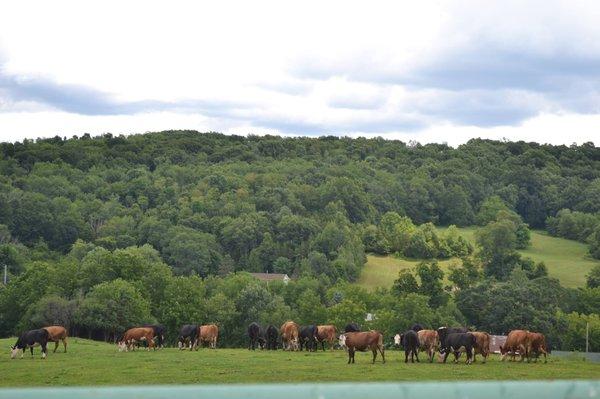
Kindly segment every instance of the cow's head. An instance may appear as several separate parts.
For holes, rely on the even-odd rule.
[[[505,355],[508,351],[505,347],[505,346],[500,345],[499,348],[501,355]]]
[[[127,345],[125,341],[121,341],[117,343],[118,349],[119,352],[126,351],[127,351]]]
[[[402,342],[402,336],[401,334],[397,334],[392,338],[394,339],[394,343],[396,346],[400,346]]]
[[[18,354],[20,349],[15,345],[16,346],[11,346],[11,359],[14,359]]]
[[[291,340],[291,346],[293,350],[298,350],[299,348],[299,341],[297,337]]]
[[[346,347],[346,336],[345,334],[341,334],[338,339],[340,341],[338,342],[340,347]]]

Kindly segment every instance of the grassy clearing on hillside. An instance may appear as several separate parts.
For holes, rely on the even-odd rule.
[[[592,258],[588,255],[588,245],[579,242],[550,236],[546,233],[541,231],[531,231],[531,245],[527,250],[518,251],[523,255],[531,258],[536,262],[545,262],[550,276],[558,278],[563,286],[570,287],[579,287],[585,285],[585,276],[595,265],[599,265],[600,261]],[[412,268],[418,264],[420,260],[399,259],[392,256],[383,256],[367,255],[367,262],[358,282],[361,285],[371,290],[377,287],[391,287],[400,270],[407,268]],[[459,228],[460,234],[475,245],[475,226],[466,228]],[[451,260],[439,261],[441,269],[446,272],[451,264],[458,260]],[[439,228],[441,232],[445,228]]]
[[[166,384],[219,383],[325,382],[344,381],[361,381],[365,382],[384,381],[463,380],[580,379],[598,378],[600,374],[600,365],[583,361],[550,358],[548,364],[500,362],[495,356],[486,364],[476,363],[472,365],[428,363],[404,364],[401,351],[391,350],[386,351],[386,364],[382,364],[379,358],[373,366],[370,353],[357,353],[355,365],[347,365],[347,354],[341,350],[312,353],[301,352],[265,351],[252,352],[246,349],[202,349],[197,352],[180,351],[172,347],[155,352],[139,351],[126,353],[117,351],[116,346],[82,339],[71,339],[68,353],[49,353],[47,360],[41,360],[39,347],[35,351],[36,357],[32,360],[27,353],[23,359],[11,360],[7,350],[0,358],[1,379],[0,386],[28,386]],[[1,339],[0,347],[7,348],[16,339]]]

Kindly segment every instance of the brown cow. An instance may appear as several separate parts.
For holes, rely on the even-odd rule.
[[[218,336],[218,329],[217,325],[213,324],[203,325],[198,328],[198,334],[197,338],[198,346],[196,347],[196,351],[203,343],[207,343],[209,348],[216,349],[216,347]]]
[[[332,351],[335,340],[336,336],[336,329],[334,325],[318,325],[317,328],[317,339],[322,345],[322,349],[324,352],[324,343],[327,341]]]
[[[544,335],[540,333],[531,332],[529,333],[531,348],[529,353],[528,362],[531,358],[531,354],[535,353],[535,357],[536,363],[540,353],[544,354],[544,363],[547,363],[547,351],[546,340]]]
[[[292,321],[287,321],[281,326],[280,331],[282,339],[282,345],[284,350],[293,350],[295,351],[299,349],[299,328],[298,324]]]
[[[135,327],[126,331],[121,339],[118,343],[119,352],[125,350],[126,352],[130,349],[135,351],[135,343],[142,341],[146,341],[148,344],[147,350],[149,350],[151,347],[155,349],[154,336],[154,329],[150,327]]]
[[[483,363],[486,363],[488,357],[490,352],[490,335],[485,332],[470,332],[475,336],[476,340],[476,345],[474,346],[473,361],[476,362],[476,354],[481,354],[483,357]]]
[[[67,350],[67,340],[68,334],[66,328],[59,326],[49,326],[47,327],[43,327],[43,329],[47,330],[49,334],[48,342],[55,342],[55,347],[53,352],[57,352],[56,351],[59,345],[59,341],[62,341],[64,348],[65,354]]]
[[[505,357],[510,354],[511,358],[511,361],[514,361],[518,351],[521,357],[520,361],[523,361],[528,355],[530,351],[531,347],[531,338],[529,332],[525,330],[512,330],[508,335],[506,341],[504,345],[500,347],[501,356],[501,360],[504,361]]]
[[[419,341],[419,349],[427,352],[430,363],[433,362],[434,356],[436,351],[438,347],[439,341],[438,332],[434,330],[419,330],[417,333]]]
[[[365,351],[368,349],[372,350],[373,356],[372,362],[374,365],[378,349],[381,354],[383,362],[385,364],[385,359],[383,343],[383,335],[377,331],[372,330],[367,332],[351,332],[339,335],[339,342],[340,346],[347,347],[349,357],[348,364],[355,363],[355,351]]]

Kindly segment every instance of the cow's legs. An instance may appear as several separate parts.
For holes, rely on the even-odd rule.
[[[383,363],[385,363],[385,358],[383,345],[378,345],[378,348],[381,354]]]
[[[372,363],[374,364],[376,359],[377,353],[377,347],[376,347],[372,349],[373,357]]]
[[[64,353],[68,352],[67,351],[67,339],[66,337],[62,340],[64,348]]]
[[[418,363],[420,363],[418,356],[418,350],[415,350],[415,356]]]
[[[30,347],[31,356],[33,359],[33,354],[34,356],[33,351],[33,346]]]
[[[53,353],[55,353],[58,347],[59,343],[58,339],[56,342],[55,340],[55,347],[53,351]]]
[[[348,360],[348,364],[353,363],[354,363],[354,348],[348,348],[348,354],[349,358]]]
[[[41,345],[42,349],[42,359],[45,359],[47,355],[47,342],[43,342]]]
[[[405,351],[405,363],[409,362],[408,361],[408,354],[409,352],[406,348]]]

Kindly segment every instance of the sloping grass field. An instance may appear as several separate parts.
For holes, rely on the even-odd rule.
[[[157,351],[118,352],[115,345],[81,339],[71,338],[68,353],[62,353],[61,348],[55,353],[50,352],[46,360],[40,359],[40,349],[36,348],[33,360],[27,352],[24,358],[11,360],[7,349],[0,357],[0,387],[120,385],[236,383],[332,382],[418,381],[433,380],[455,381],[460,380],[514,380],[593,379],[600,378],[600,364],[578,360],[550,358],[547,364],[541,362],[528,364],[524,363],[500,362],[498,357],[494,356],[485,364],[478,362],[472,365],[447,363],[403,363],[403,353],[397,350],[386,350],[386,363],[382,365],[380,357],[375,364],[371,364],[371,353],[357,353],[355,364],[347,365],[347,354],[342,350],[312,353],[302,352],[264,351],[250,351],[246,349],[201,349],[197,351],[180,351],[175,348],[167,348]],[[16,339],[0,339],[0,347],[8,348]]]
[[[523,255],[531,258],[536,262],[544,262],[548,269],[549,275],[559,279],[562,285],[569,287],[579,287],[585,285],[585,276],[595,265],[599,265],[600,261],[590,257],[588,253],[588,245],[579,242],[550,236],[542,231],[531,231],[531,245],[527,250],[518,251]],[[372,290],[378,287],[391,287],[400,270],[414,267],[422,260],[416,259],[402,259],[391,256],[382,256],[368,255],[366,264],[358,283],[368,289]],[[475,245],[475,227],[459,228],[461,234]],[[451,264],[459,261],[451,259],[438,262],[445,273]]]

